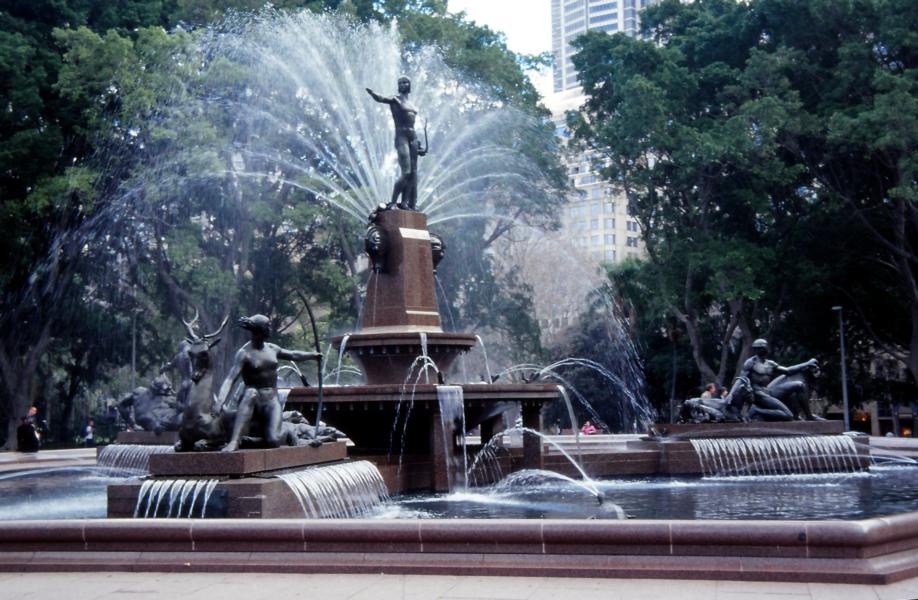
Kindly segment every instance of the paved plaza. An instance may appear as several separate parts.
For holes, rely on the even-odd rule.
[[[162,573],[32,573],[28,574],[0,573],[0,598],[25,600],[60,597],[70,600],[123,599],[144,600],[184,598],[206,600],[274,600],[300,598],[336,600],[655,600],[668,597],[684,600],[902,600],[918,598],[918,577],[884,586],[841,585],[801,583],[740,582],[677,580],[646,580],[484,577],[382,575],[295,575],[208,573],[186,574]]]

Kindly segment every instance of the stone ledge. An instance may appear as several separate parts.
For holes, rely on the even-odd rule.
[[[837,564],[867,572],[883,564],[882,578],[918,569],[918,511],[894,516],[856,521],[726,521],[646,520],[604,521],[473,519],[416,521],[408,520],[276,520],[249,521],[232,519],[152,520],[118,519],[65,522],[44,521],[0,523],[0,565],[24,552],[55,553],[69,561],[80,562],[78,555],[89,551],[112,550],[149,553],[169,562],[169,553],[203,552],[223,556],[238,550],[283,553],[295,562],[355,553],[374,557],[374,561],[400,564],[437,562],[447,553],[463,557],[480,556],[489,564],[511,555],[522,561],[527,556],[557,564],[566,561],[623,563],[643,556],[643,569],[667,561],[683,566],[692,562],[711,565],[728,561],[756,564],[782,574],[783,565],[805,574],[801,580],[816,581],[814,572],[833,572]],[[732,573],[724,579],[736,578],[741,573]]]
[[[151,431],[123,431],[118,433],[116,440],[118,444],[133,445],[174,445],[179,439],[177,431],[164,431],[158,434]]]
[[[19,552],[2,554],[0,572],[232,572],[356,574],[361,573],[450,575],[491,575],[545,577],[574,577],[730,580],[865,584],[888,584],[918,575],[918,556],[913,552],[903,552],[873,560],[706,556],[577,556],[571,555],[462,552],[394,553],[382,551],[356,552],[289,552],[235,551],[225,552],[207,550],[175,552]]]
[[[347,457],[346,442],[339,441],[323,444],[316,448],[305,446],[242,450],[231,452],[183,452],[156,454],[150,456],[149,468],[152,475],[157,476],[239,476],[342,460]]]
[[[788,421],[786,422],[755,422],[715,423],[655,424],[652,428],[656,433],[658,437],[644,438],[654,440],[661,439],[678,440],[695,438],[746,437],[818,435],[829,435],[842,434],[844,430],[844,423],[840,421]]]

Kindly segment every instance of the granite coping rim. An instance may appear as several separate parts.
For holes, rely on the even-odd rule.
[[[918,575],[918,511],[857,521],[721,521],[700,520],[583,522],[567,520],[331,520],[277,519],[165,520],[106,519],[59,521],[0,521],[0,572],[157,571],[208,572],[224,571],[330,573],[386,572],[407,574],[502,575],[553,577],[577,577],[778,581],[886,584]]]
[[[585,556],[497,554],[444,552],[429,555],[387,554],[376,551],[351,551],[312,553],[286,553],[256,550],[227,552],[90,551],[86,552],[26,551],[9,553],[0,564],[0,572],[190,572],[377,573],[482,576],[639,578],[735,581],[775,581],[885,585],[918,575],[918,556],[913,552],[900,552],[872,559],[811,559],[807,560],[761,557],[741,558],[717,556],[683,556],[659,557],[649,563],[646,556]]]
[[[0,544],[6,543],[103,540],[124,541],[144,535],[147,540],[174,540],[178,537],[193,542],[234,535],[234,539],[265,539],[265,533],[277,532],[278,538],[317,542],[342,537],[350,542],[377,542],[382,540],[419,543],[423,552],[423,543],[492,543],[495,547],[509,543],[541,545],[543,554],[547,543],[553,546],[654,545],[668,547],[670,555],[675,547],[705,544],[732,546],[839,547],[862,548],[914,538],[918,541],[918,511],[855,521],[673,520],[577,521],[572,520],[472,519],[394,520],[364,519],[266,519],[262,520],[230,519],[145,520],[141,519],[30,520],[0,522]]]

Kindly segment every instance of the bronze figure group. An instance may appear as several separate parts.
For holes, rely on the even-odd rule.
[[[762,421],[789,421],[798,419],[823,420],[813,414],[810,407],[810,396],[813,378],[818,372],[818,363],[813,359],[797,365],[785,367],[768,358],[769,346],[765,339],[756,339],[752,345],[753,355],[745,361],[728,394],[721,398],[713,397],[692,398],[682,403],[679,410],[679,421],[686,422]]]

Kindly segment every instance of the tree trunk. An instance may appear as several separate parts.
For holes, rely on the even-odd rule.
[[[58,423],[59,435],[57,438],[60,442],[69,443],[72,439],[73,429],[71,425],[74,403],[76,397],[79,390],[82,370],[79,365],[69,370],[69,379],[66,393],[64,395],[64,400],[59,425]]]
[[[50,332],[52,321],[48,319],[38,334],[34,345],[26,350],[22,346],[23,337],[16,337],[16,332],[10,331],[4,342],[12,344],[12,349],[5,345],[0,346],[0,371],[6,399],[7,437],[4,449],[13,449],[16,445],[16,429],[21,418],[27,415],[32,399],[32,383],[40,361],[51,340]]]
[[[697,327],[696,323],[685,315],[681,313],[677,313],[677,317],[685,326],[689,339],[693,358],[698,368],[706,382],[712,382],[716,380],[716,374],[704,358],[704,354],[703,341]]]

